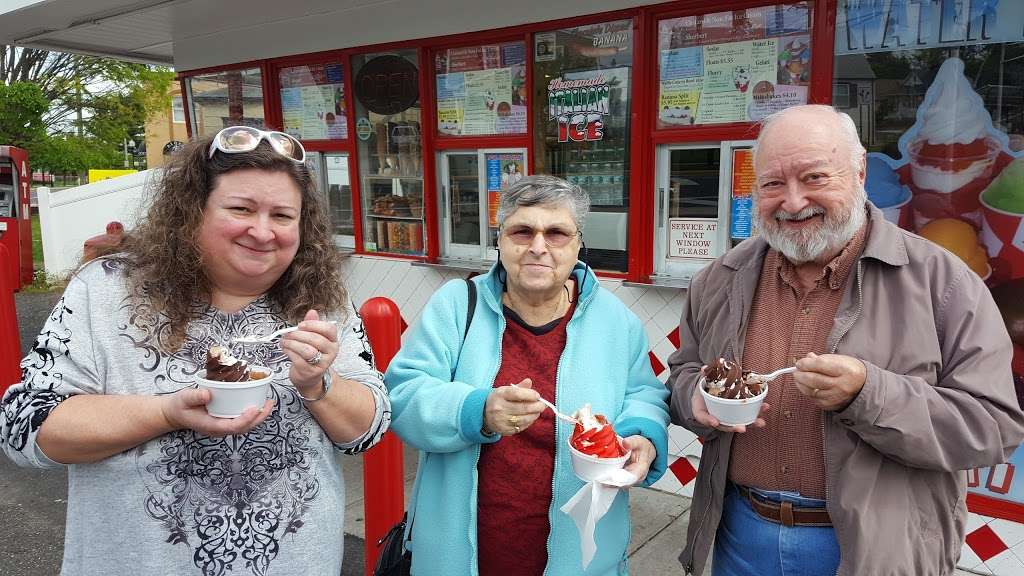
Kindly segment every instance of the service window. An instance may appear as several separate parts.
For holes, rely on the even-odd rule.
[[[588,263],[596,269],[617,272],[627,272],[629,188],[629,150],[631,86],[633,55],[633,21],[628,19],[537,33],[533,36],[533,79],[534,101],[547,104],[533,106],[535,159],[533,172],[556,175],[582,187],[591,197],[591,212],[586,220],[584,232]]]
[[[191,106],[192,134],[198,136],[213,135],[226,126],[243,125],[264,129],[265,125],[264,100],[261,70],[258,68],[225,71],[189,77],[186,85],[189,92],[189,99]]]
[[[442,239],[441,254],[443,259],[451,261],[466,261],[478,264],[490,263],[497,259],[496,243],[498,234],[497,212],[501,192],[521,179],[526,173],[526,150],[521,148],[446,151],[439,154],[440,206]]]
[[[699,270],[726,251],[735,243],[751,235],[751,193],[754,179],[750,154],[753,142],[747,141],[728,141],[722,143],[667,145],[658,148],[656,181],[658,191],[655,214],[655,281],[685,284]]]
[[[342,152],[321,152],[307,151],[306,164],[317,187],[325,197],[335,242],[340,248],[352,250],[355,246],[353,207],[349,165],[349,154]]]
[[[437,130],[440,135],[451,136],[510,135],[527,134],[526,47],[523,41],[499,44],[445,49],[435,53],[435,83],[437,107]]]
[[[425,252],[423,209],[423,169],[421,135],[421,112],[417,50],[410,49],[354,56],[352,60],[355,128],[357,138],[363,223],[363,247],[365,251],[422,256]]]

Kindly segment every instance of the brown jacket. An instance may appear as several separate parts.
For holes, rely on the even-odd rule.
[[[841,412],[826,412],[824,424],[826,499],[841,551],[838,575],[889,575],[940,576],[952,574],[966,534],[966,470],[1004,462],[1024,439],[1024,417],[1015,397],[1010,368],[1011,346],[1004,324],[985,284],[956,257],[934,244],[885,221],[877,209],[869,205],[871,231],[865,249],[849,279],[828,340],[828,351],[861,359],[867,368],[866,383],[851,405]],[[756,237],[741,244],[705,268],[692,280],[681,320],[681,347],[669,358],[672,421],[704,437],[703,454],[695,486],[686,546],[679,559],[688,573],[702,574],[720,519],[733,434],[704,428],[693,419],[691,401],[700,367],[717,357],[741,358],[747,321],[767,246],[764,240]]]

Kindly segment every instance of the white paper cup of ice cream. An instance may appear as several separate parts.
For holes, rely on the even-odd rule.
[[[705,381],[702,376],[697,382],[709,413],[717,418],[722,426],[730,426],[749,425],[756,421],[762,404],[767,394],[768,388],[768,383],[762,384],[763,388],[760,394],[752,398],[736,399],[721,398],[708,393],[705,388]]]
[[[617,469],[623,469],[631,454],[628,449],[624,455],[616,458],[601,458],[583,453],[572,446],[570,437],[568,443],[570,451],[572,467],[577,477],[586,482],[604,479]],[[622,447],[622,437],[617,439]]]
[[[257,376],[263,374],[262,378],[239,382],[227,382],[207,380],[205,369],[199,371],[196,380],[199,388],[209,390],[211,394],[211,400],[206,406],[207,412],[212,416],[219,418],[236,418],[248,407],[262,408],[267,397],[271,380],[271,372],[268,368],[259,366],[250,366],[250,375]]]

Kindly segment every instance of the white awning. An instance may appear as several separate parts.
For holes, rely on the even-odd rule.
[[[653,3],[649,0],[595,0],[567,2],[544,0],[520,0],[514,3],[485,0],[5,0],[0,3],[0,43],[174,66],[177,70],[189,70],[274,57],[477,31],[608,11]]]

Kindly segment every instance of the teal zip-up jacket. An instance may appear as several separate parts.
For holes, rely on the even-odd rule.
[[[412,574],[426,576],[477,574],[477,465],[482,444],[500,441],[501,436],[487,437],[482,434],[484,406],[501,363],[501,343],[505,324],[501,299],[503,287],[496,274],[501,264],[495,264],[488,274],[474,278],[478,295],[476,308],[464,345],[463,336],[467,317],[468,291],[464,281],[449,281],[434,294],[387,370],[385,381],[391,395],[392,428],[403,441],[421,451],[411,510]],[[609,418],[620,436],[642,435],[653,442],[658,454],[644,483],[649,486],[664,474],[667,464],[668,390],[655,376],[649,362],[647,336],[639,319],[613,294],[602,288],[592,270],[578,262],[572,273],[582,289],[575,311],[567,326],[567,343],[558,364],[555,401],[560,411],[570,413],[586,403]],[[628,573],[626,555],[630,532],[627,490],[622,490],[596,528],[597,553],[586,571],[582,570],[579,534],[572,520],[559,510],[584,484],[573,474],[567,442],[573,427],[555,418],[555,455],[546,576],[619,575]],[[509,527],[508,537],[515,537],[515,527]]]

